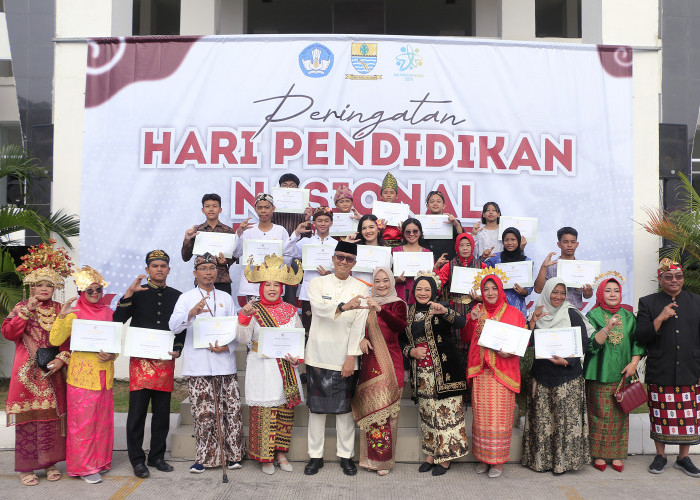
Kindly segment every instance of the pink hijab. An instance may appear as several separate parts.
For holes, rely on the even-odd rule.
[[[113,312],[110,307],[101,300],[97,303],[94,304],[88,301],[84,292],[81,292],[77,301],[76,306],[77,310],[76,315],[78,319],[105,321],[112,321]],[[94,285],[98,285],[97,283],[93,283],[87,287]]]

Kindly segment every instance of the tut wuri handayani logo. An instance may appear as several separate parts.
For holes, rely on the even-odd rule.
[[[377,63],[377,43],[370,43],[358,42],[351,45],[351,62],[354,69],[361,74],[357,75],[351,74],[346,74],[346,79],[357,80],[376,80],[381,79],[382,75],[368,75],[375,67]]]
[[[299,55],[299,64],[302,71],[306,76],[313,78],[318,78],[326,76],[331,70],[333,65],[334,59],[333,53],[325,46],[318,43],[314,43],[303,49]]]

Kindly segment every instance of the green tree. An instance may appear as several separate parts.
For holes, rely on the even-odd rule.
[[[34,209],[30,203],[17,206],[8,205],[0,207],[0,319],[4,319],[18,301],[22,299],[22,278],[15,270],[15,263],[8,250],[9,246],[16,244],[12,239],[12,233],[24,230],[34,233],[45,243],[53,236],[69,248],[73,248],[69,238],[77,236],[79,232],[79,220],[77,216],[67,214],[60,210],[46,217]],[[33,181],[49,177],[47,172],[30,153],[20,146],[8,145],[0,149],[0,179],[11,177],[19,181],[21,200],[26,200]]]
[[[700,196],[686,176],[679,174],[681,179],[680,194],[684,207],[673,211],[659,211],[647,210],[648,220],[643,226],[645,230],[654,235],[662,237],[672,243],[671,247],[664,248],[659,251],[661,257],[667,257],[683,264],[685,278],[684,287],[689,291],[700,294]]]

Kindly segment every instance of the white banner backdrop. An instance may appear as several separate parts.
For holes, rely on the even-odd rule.
[[[184,291],[192,286],[192,262],[184,263],[179,254],[185,229],[203,221],[200,199],[204,193],[217,192],[223,199],[222,223],[235,224],[252,215],[255,194],[269,190],[283,172],[294,172],[312,193],[311,205],[332,204],[334,189],[345,183],[355,192],[355,207],[363,214],[370,210],[386,171],[392,171],[400,183],[400,201],[410,204],[413,213],[424,213],[426,192],[438,188],[448,196],[448,209],[471,228],[485,202],[498,201],[504,215],[539,217],[539,236],[525,251],[535,262],[535,273],[547,252],[556,251],[556,229],[571,225],[579,231],[578,259],[602,260],[602,271],[616,270],[628,277],[624,299],[631,300],[633,175],[631,48],[531,43],[444,38],[317,36],[239,36],[100,39],[89,42],[82,178],[80,261],[103,271],[112,293],[121,294],[144,268],[145,253],[159,247],[172,255],[170,284]]]

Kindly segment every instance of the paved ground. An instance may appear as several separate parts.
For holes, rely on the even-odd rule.
[[[610,468],[602,473],[588,466],[584,470],[555,477],[550,473],[535,473],[516,464],[506,465],[504,475],[496,479],[474,474],[474,464],[456,463],[445,476],[437,477],[417,473],[417,464],[398,464],[388,476],[383,477],[361,470],[353,477],[343,476],[338,463],[329,463],[315,476],[303,476],[303,463],[293,463],[295,470],[291,474],[279,470],[272,476],[263,475],[258,464],[246,461],[242,470],[228,471],[229,483],[222,484],[220,470],[208,470],[202,475],[188,473],[189,462],[173,462],[175,472],[161,473],[152,469],[151,477],[144,480],[133,477],[125,451],[114,452],[113,470],[106,475],[103,484],[89,485],[78,479],[65,477],[54,484],[40,476],[40,485],[29,487],[21,485],[13,472],[14,451],[0,451],[0,498],[25,499],[74,499],[83,498],[106,499],[209,499],[232,498],[299,499],[410,498],[434,499],[441,498],[477,498],[481,499],[532,498],[580,499],[585,498],[650,498],[667,496],[679,499],[700,498],[700,479],[692,478],[669,466],[663,475],[648,474],[647,467],[653,456],[632,456],[626,462],[626,469],[621,475]],[[694,455],[695,462],[700,463],[700,456]]]

